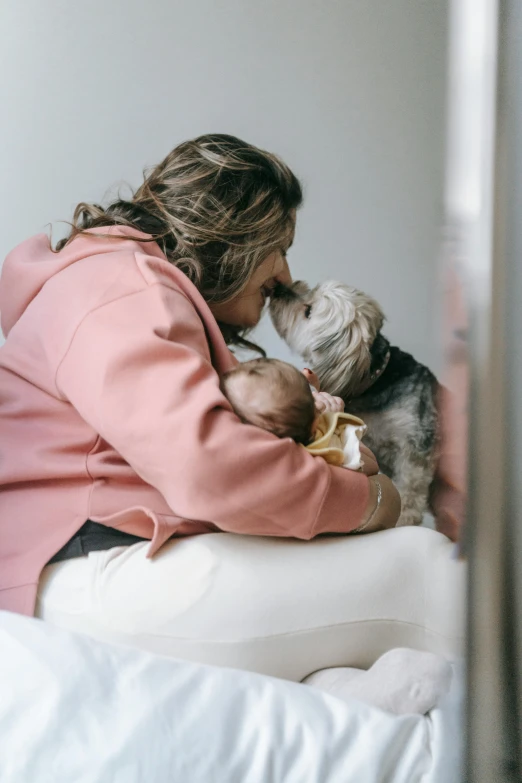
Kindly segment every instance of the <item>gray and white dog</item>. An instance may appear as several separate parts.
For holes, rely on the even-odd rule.
[[[402,509],[398,525],[419,525],[429,504],[429,492],[436,466],[438,441],[438,416],[436,402],[438,383],[431,371],[408,354],[390,344],[381,332],[385,317],[378,303],[363,292],[339,282],[328,282],[311,289],[301,280],[289,287],[278,285],[270,301],[270,314],[277,332],[318,376],[322,390],[343,399],[347,411],[356,414],[366,422],[368,428],[365,441],[375,454],[381,470],[393,480],[401,496]]]

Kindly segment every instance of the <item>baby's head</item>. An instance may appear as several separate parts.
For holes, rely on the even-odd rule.
[[[271,432],[279,437],[289,437],[298,443],[307,445],[312,437],[314,421],[316,416],[314,400],[310,387],[304,375],[292,365],[276,359],[263,358],[241,363],[223,376],[222,383],[223,389],[235,412],[243,421],[260,427]]]

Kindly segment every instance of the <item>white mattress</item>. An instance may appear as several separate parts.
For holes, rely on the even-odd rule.
[[[409,716],[395,717],[355,701],[350,705],[309,687],[250,673],[176,661],[129,648],[106,644],[83,636],[63,631],[37,620],[0,611],[0,781],[7,783],[308,783],[457,783],[460,777],[457,769],[459,725],[458,690],[454,690],[443,707],[427,717]]]

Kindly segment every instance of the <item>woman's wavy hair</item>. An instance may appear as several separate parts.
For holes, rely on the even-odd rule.
[[[293,230],[293,212],[302,203],[302,191],[299,181],[288,167],[276,156],[232,136],[223,134],[208,134],[180,144],[159,164],[144,174],[144,182],[129,199],[118,198],[106,207],[82,202],[76,207],[68,236],[57,243],[56,252],[88,229],[100,229],[95,235],[104,236],[102,228],[117,225],[130,227],[151,235],[150,241],[157,243],[169,261],[185,273],[209,303],[221,303],[229,301],[241,292],[260,263],[273,251],[287,246]],[[263,352],[243,337],[244,330],[221,324],[227,343],[247,346]]]

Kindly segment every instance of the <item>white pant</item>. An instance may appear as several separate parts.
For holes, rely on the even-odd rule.
[[[297,681],[319,669],[338,666],[368,667],[389,648],[408,647],[437,652],[452,659],[462,653],[464,622],[465,566],[453,558],[453,545],[442,535],[424,528],[402,528],[367,535],[325,537],[309,542],[218,533],[169,541],[152,560],[146,559],[147,542],[118,548],[47,566],[40,581],[37,616],[59,626],[176,658],[255,671]]]

